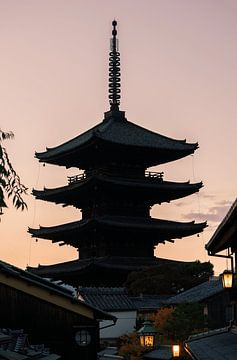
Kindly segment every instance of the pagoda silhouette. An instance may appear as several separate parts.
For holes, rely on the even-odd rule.
[[[61,245],[70,245],[78,249],[79,258],[75,260],[51,265],[40,265],[36,268],[32,267],[28,269],[38,275],[54,279],[58,279],[75,286],[121,286],[125,281],[129,273],[150,267],[155,267],[172,260],[158,258],[154,256],[154,249],[159,244],[199,233],[205,228],[206,223],[180,222],[151,218],[150,211],[152,206],[187,196],[196,192],[202,187],[202,182],[194,183],[165,181],[163,172],[150,172],[148,168],[179,159],[194,153],[198,147],[198,143],[188,143],[184,140],[176,140],[148,130],[127,120],[124,111],[119,111],[120,99],[120,55],[118,51],[117,32],[116,28],[117,23],[114,19],[109,57],[109,96],[110,110],[104,114],[104,119],[99,124],[71,140],[60,145],[35,155],[40,162],[58,165],[68,168],[75,167],[83,171],[82,173],[68,178],[68,184],[62,187],[40,190],[33,190],[33,195],[38,199],[51,202],[65,206],[71,205],[81,210],[81,219],[73,222],[49,227],[41,227],[37,229],[30,228],[29,231],[33,237],[52,241]]]

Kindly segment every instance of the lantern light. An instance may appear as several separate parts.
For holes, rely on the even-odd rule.
[[[179,357],[180,355],[180,345],[176,344],[177,345],[172,345],[172,356],[175,357]]]
[[[146,320],[144,323],[142,328],[138,330],[137,334],[138,333],[139,334],[140,342],[141,346],[145,348],[152,348],[155,346],[155,342],[157,333],[157,331],[153,326],[151,322],[152,321]]]
[[[233,275],[232,271],[226,270],[225,270],[222,275],[222,280],[223,288],[230,288],[232,287],[233,279]]]

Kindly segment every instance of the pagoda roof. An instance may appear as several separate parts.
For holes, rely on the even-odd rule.
[[[82,220],[60,225],[48,227],[41,227],[37,229],[28,228],[33,237],[37,237],[43,239],[51,240],[54,242],[62,242],[77,247],[81,237],[88,233],[88,230],[97,230],[102,228],[108,231],[117,231],[131,233],[143,232],[150,236],[146,240],[155,242],[156,244],[166,242],[164,241],[169,241],[173,242],[174,239],[192,235],[201,232],[206,226],[206,222],[202,223],[188,222],[180,222],[148,218],[135,217],[117,216],[107,216],[96,217],[89,219]],[[121,241],[127,241],[126,237],[121,236]]]
[[[86,168],[90,163],[105,162],[109,160],[121,160],[121,156],[128,160],[146,164],[152,166],[179,159],[193,153],[198,147],[198,143],[186,143],[186,140],[176,140],[159,134],[132,123],[125,118],[124,112],[116,110],[105,113],[105,119],[99,124],[78,136],[58,146],[51,148],[47,148],[45,152],[36,152],[35,156],[39,159],[40,162],[49,163],[69,167]],[[118,148],[125,150],[118,154]]]
[[[136,179],[115,177],[100,175],[95,175],[95,176],[84,179],[80,181],[74,182],[68,185],[56,188],[48,189],[50,188],[44,188],[44,190],[37,190],[33,189],[33,195],[38,199],[53,202],[57,204],[72,205],[79,208],[88,203],[93,196],[95,191],[94,186],[96,185],[101,186],[106,185],[109,196],[112,198],[120,197],[123,192],[128,193],[129,191],[130,197],[139,195],[139,199],[142,201],[146,200],[150,200],[152,204],[165,202],[187,196],[196,192],[203,186],[202,182],[190,184],[189,182],[175,182],[165,181],[158,179],[151,179],[147,177],[143,179]],[[113,196],[111,197],[111,188],[113,192]],[[96,191],[98,192],[98,186]]]
[[[99,279],[99,274],[103,274],[112,275],[111,285],[119,282],[117,279],[120,273],[125,275],[122,282],[124,282],[129,272],[136,271],[140,271],[152,267],[158,267],[166,264],[183,263],[183,261],[172,260],[154,257],[132,257],[110,256],[102,257],[83,259],[78,259],[70,261],[48,265],[40,265],[37,267],[28,267],[27,269],[31,272],[43,277],[47,277],[55,279],[64,280],[69,284],[77,285],[80,284],[84,284],[87,286]],[[105,282],[107,280],[105,276]]]

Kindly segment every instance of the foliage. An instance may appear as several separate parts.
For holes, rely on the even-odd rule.
[[[18,209],[24,210],[27,206],[22,197],[22,195],[26,193],[27,188],[21,183],[20,178],[15,171],[9,159],[6,149],[2,146],[2,142],[7,139],[12,139],[14,136],[12,132],[7,133],[0,130],[0,215],[2,212],[2,208],[7,206],[5,198],[6,194],[8,198],[12,196],[12,202],[14,206]]]
[[[197,333],[203,332],[205,330],[205,320],[203,308],[203,305],[196,303],[186,303],[184,304],[178,304],[175,308],[171,308],[165,307],[157,311],[157,313],[151,318],[154,322],[154,326],[158,329],[159,333],[162,337],[163,343],[168,343],[174,341],[178,342],[182,342],[186,339],[191,335]]]
[[[208,279],[213,273],[213,265],[209,262],[202,263],[198,261],[186,263],[182,262],[165,263],[155,268],[151,268],[137,272],[133,272],[129,275],[125,284],[130,294],[136,296],[142,293],[145,294],[175,294],[188,289],[201,283],[208,280]]]
[[[152,320],[154,326],[158,331],[159,339],[159,343],[166,344],[170,343],[169,342],[169,337],[166,328],[168,322],[172,317],[173,311],[174,313],[174,308],[172,307],[164,307],[160,309],[155,313],[156,314],[151,315],[150,320]]]
[[[193,334],[203,332],[205,329],[205,319],[204,314],[203,305],[198,303],[188,303],[184,304],[178,304],[173,313],[171,318],[167,321],[166,330],[171,335],[172,339],[177,340],[183,341]]]
[[[127,360],[138,360],[142,359],[142,355],[144,351],[144,349],[140,344],[139,335],[135,332],[134,332],[123,336],[119,338],[118,343],[118,354],[123,357]]]

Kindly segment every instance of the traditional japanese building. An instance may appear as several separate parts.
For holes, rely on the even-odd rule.
[[[124,112],[119,109],[120,101],[120,55],[118,51],[116,21],[113,21],[113,25],[109,63],[109,94],[110,110],[104,114],[104,118],[99,124],[73,139],[58,146],[36,154],[40,162],[63,166],[67,168],[74,167],[79,168],[83,173],[68,178],[68,185],[52,189],[33,190],[33,195],[38,199],[51,202],[65,206],[72,205],[81,210],[81,219],[70,223],[36,229],[28,229],[33,237],[48,240],[61,245],[66,244],[77,248],[79,252],[79,259],[68,262],[30,269],[40,275],[60,279],[75,285],[119,286],[123,283],[129,272],[149,266],[158,266],[162,262],[170,260],[159,259],[154,256],[154,249],[158,244],[202,232],[207,223],[179,222],[151,218],[150,210],[153,205],[181,198],[197,192],[202,186],[201,182],[192,184],[188,182],[183,183],[166,181],[163,172],[149,172],[149,167],[160,165],[193,154],[198,147],[198,143],[188,143],[184,140],[176,140],[148,130],[127,120]]]

